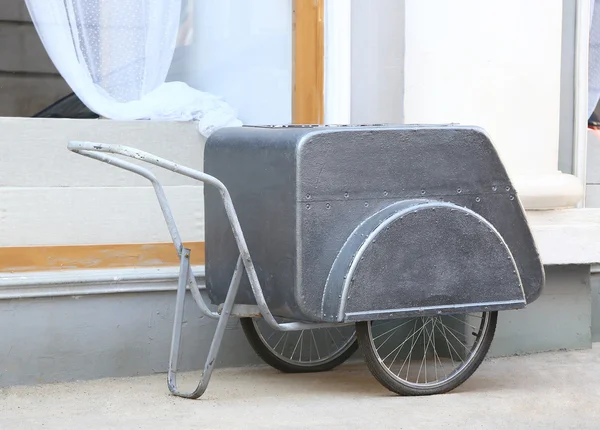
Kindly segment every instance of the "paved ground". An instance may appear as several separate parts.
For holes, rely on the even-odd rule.
[[[311,428],[334,429],[438,429],[442,428],[479,429],[600,429],[600,344],[592,350],[567,352],[489,360],[485,362],[477,373],[459,389],[449,394],[430,397],[408,398],[391,395],[376,382],[361,363],[346,365],[338,370],[325,374],[299,375],[284,375],[267,368],[259,368],[217,371],[203,400],[193,401],[168,396],[164,375],[125,379],[117,379],[31,387],[19,387],[0,390],[0,430],[37,428],[66,429],[136,428],[153,429],[292,429]]]

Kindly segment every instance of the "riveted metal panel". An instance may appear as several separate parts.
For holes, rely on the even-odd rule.
[[[470,210],[448,203],[429,202],[415,205],[394,213],[378,226],[365,240],[357,251],[352,265],[347,272],[339,315],[341,320],[365,320],[448,312],[456,312],[457,308],[465,311],[514,309],[525,306],[525,296],[515,262],[503,239],[487,221]]]

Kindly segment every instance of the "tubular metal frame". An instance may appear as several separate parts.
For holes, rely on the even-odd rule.
[[[230,317],[262,317],[274,330],[287,331],[306,330],[346,325],[342,323],[304,323],[300,322],[278,323],[268,307],[254,266],[230,195],[226,187],[215,177],[134,148],[121,145],[76,141],[70,141],[67,147],[70,151],[114,166],[142,176],[151,182],[180,261],[180,267],[167,381],[170,392],[176,396],[193,399],[201,397],[206,390],[212,374],[227,323]],[[162,186],[154,174],[146,168],[108,154],[121,155],[151,164],[213,186],[219,190],[230,225],[240,254],[233,272],[228,292],[224,303],[218,312],[212,312],[202,297],[190,265],[190,250],[184,246]],[[194,300],[202,313],[207,317],[218,320],[217,327],[209,351],[200,380],[195,390],[189,393],[180,391],[177,387],[176,378],[181,340],[181,332],[186,290],[188,286]],[[247,273],[248,279],[257,304],[258,312],[252,311],[252,307],[237,307],[241,312],[236,312],[235,300],[243,271]]]

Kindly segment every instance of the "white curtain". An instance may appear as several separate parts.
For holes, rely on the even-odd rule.
[[[86,106],[91,110],[104,117],[117,120],[134,120],[139,119],[177,121],[197,120],[201,134],[207,136],[220,127],[241,125],[234,109],[224,101],[214,95],[196,90],[181,82],[165,82],[174,54],[181,14],[181,0],[25,0],[36,29],[48,54],[61,75]]]

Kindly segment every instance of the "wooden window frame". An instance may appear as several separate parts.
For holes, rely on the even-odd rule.
[[[292,121],[296,124],[324,124],[324,18],[325,0],[293,0],[293,94]]]

